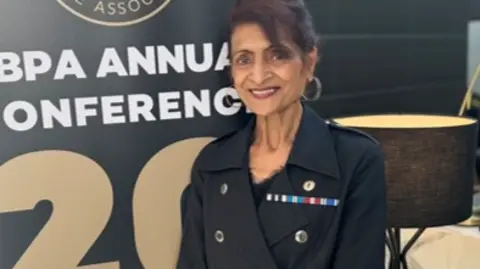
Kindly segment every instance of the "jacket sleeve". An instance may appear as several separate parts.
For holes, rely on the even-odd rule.
[[[198,172],[194,166],[191,173],[191,182],[186,190],[183,210],[182,215],[184,218],[183,220],[182,235],[179,252],[176,269],[207,269],[204,246],[204,232],[202,210],[202,188],[203,183]]]
[[[357,167],[356,171],[353,175],[346,198],[344,211],[338,233],[337,244],[333,252],[332,263],[332,269],[381,269],[385,268],[385,236],[387,221],[387,211],[386,188],[384,155],[379,146],[369,148]]]

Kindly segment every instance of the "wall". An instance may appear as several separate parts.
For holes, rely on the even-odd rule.
[[[474,20],[470,21],[468,29],[468,69],[468,79],[469,83],[472,80],[478,64],[480,64],[480,19],[478,20]],[[475,94],[480,94],[480,82],[477,78],[477,82],[475,82],[474,89]]]
[[[480,20],[480,1],[476,0],[470,0],[470,9],[469,7],[470,13],[470,18],[473,20]]]
[[[318,30],[323,36],[323,61],[319,67],[319,75],[324,84],[324,97],[321,102],[311,105],[325,116],[333,116],[360,113],[409,111],[420,112],[456,113],[466,85],[466,32],[468,4],[466,0],[380,1],[369,0],[359,1],[312,0],[306,1],[314,13]]]
[[[480,64],[480,0],[470,0],[470,20],[468,30],[468,81],[471,81],[476,68],[478,64]],[[480,95],[480,81],[477,81],[475,85],[474,92],[476,95]]]

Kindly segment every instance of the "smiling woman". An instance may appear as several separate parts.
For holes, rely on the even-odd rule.
[[[313,28],[310,16],[303,5],[298,5],[299,1],[291,1],[283,5],[279,4],[271,4],[276,1],[245,1],[239,1],[231,17],[230,27],[232,64],[231,68],[235,86],[245,103],[258,114],[268,114],[276,109],[282,109],[287,107],[292,103],[300,99],[307,83],[312,81],[314,77],[313,73],[317,60],[317,36]],[[269,101],[268,105],[265,101]]]
[[[242,0],[234,7],[230,22],[230,57],[233,85],[243,103],[254,115],[249,123],[240,129],[217,139],[205,146],[196,159],[191,172],[191,183],[184,193],[185,201],[183,209],[184,225],[177,269],[242,269],[247,268],[280,269],[384,269],[386,214],[386,198],[384,157],[378,142],[364,133],[332,124],[322,119],[300,101],[311,84],[318,93],[319,84],[314,72],[317,61],[317,39],[308,10],[302,0]]]

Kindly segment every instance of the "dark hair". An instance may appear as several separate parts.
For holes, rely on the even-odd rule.
[[[293,41],[303,53],[308,53],[317,46],[318,41],[318,37],[314,29],[311,16],[303,0],[238,0],[232,11],[230,19],[230,35],[237,25],[245,23],[256,23],[261,27],[269,40],[274,45],[280,45],[280,36],[285,35]]]

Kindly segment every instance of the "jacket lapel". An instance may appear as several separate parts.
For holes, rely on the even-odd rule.
[[[208,196],[212,199],[209,204],[213,205],[211,214],[215,227],[221,228],[225,233],[225,246],[227,246],[233,251],[240,254],[246,261],[250,262],[250,268],[267,269],[278,269],[265,241],[264,235],[260,225],[250,183],[248,159],[248,151],[251,137],[254,125],[254,118],[243,129],[232,134],[224,141],[219,141],[217,147],[214,148],[215,152],[215,156],[221,156],[217,159],[206,159],[200,164],[200,168],[205,174],[209,182],[207,188]],[[229,186],[227,191],[223,196],[220,192],[221,186]]]
[[[331,137],[328,125],[325,121],[316,115],[308,106],[304,106],[304,108],[299,128],[296,134],[290,155],[288,159],[286,168],[276,175],[268,192],[272,196],[270,201],[263,201],[259,208],[259,216],[262,226],[267,227],[264,232],[269,247],[286,237],[292,235],[296,232],[309,224],[309,217],[302,207],[295,204],[287,203],[280,200],[293,196],[299,196],[299,191],[298,186],[303,184],[304,178],[293,177],[287,170],[293,166],[301,167],[303,170],[324,175],[335,180],[339,179],[340,175],[334,143]],[[276,195],[279,201],[275,201]]]
[[[276,175],[269,189],[268,193],[272,195],[272,201],[267,201],[263,200],[259,207],[259,215],[260,221],[263,227],[267,227],[264,231],[265,238],[269,247],[270,247],[287,236],[293,234],[302,227],[308,225],[308,220],[301,208],[292,204],[281,203],[282,195],[296,195],[293,187],[288,177],[287,173],[284,168],[280,173]],[[279,195],[276,198],[275,195]]]
[[[255,268],[264,269],[277,269],[276,265],[265,241],[264,232],[261,228],[257,214],[257,211],[251,191],[249,179],[249,172],[246,167],[245,169],[233,169],[220,173],[223,180],[228,186],[228,193],[222,198],[217,199],[219,204],[218,209],[215,213],[217,215],[216,219],[220,226],[228,230],[226,233],[228,244],[233,250],[241,253]]]

